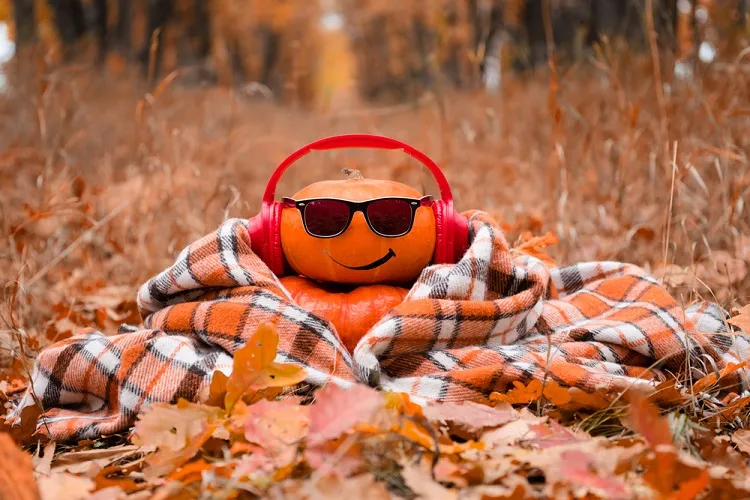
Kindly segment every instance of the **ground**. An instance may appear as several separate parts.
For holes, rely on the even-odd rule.
[[[705,69],[694,82],[656,80],[650,59],[625,56],[578,64],[551,78],[544,68],[534,75],[509,77],[496,97],[473,92],[435,93],[401,106],[314,110],[269,102],[257,95],[170,78],[151,90],[133,77],[106,75],[75,67],[40,74],[9,70],[7,87],[0,96],[0,280],[4,285],[0,330],[3,399],[13,401],[25,385],[36,352],[91,324],[112,333],[121,322],[139,323],[134,296],[141,283],[171,264],[182,247],[216,228],[223,219],[257,214],[263,187],[274,166],[296,147],[326,135],[356,131],[389,135],[424,149],[446,170],[459,210],[482,209],[500,220],[511,243],[552,231],[560,242],[545,250],[560,264],[592,260],[622,260],[645,267],[687,305],[699,299],[716,301],[733,314],[748,302],[750,252],[748,193],[750,189],[750,74],[742,64],[719,64]],[[747,462],[750,439],[743,435],[744,412],[720,422],[684,405],[663,418],[644,400],[583,416],[554,410],[555,396],[529,387],[485,410],[452,406],[426,413],[393,396],[363,390],[355,403],[333,390],[301,408],[292,400],[222,410],[209,406],[158,408],[144,434],[161,450],[147,459],[124,435],[73,445],[47,445],[45,454],[26,438],[45,498],[60,491],[119,488],[138,499],[158,490],[161,498],[188,498],[205,488],[230,499],[234,495],[371,495],[435,498],[459,494],[464,498],[523,498],[531,495],[660,498],[693,498],[708,485],[726,495],[748,495],[740,472]],[[315,180],[342,177],[341,168],[355,166],[367,177],[396,179],[437,194],[425,173],[398,153],[313,154],[285,178],[278,192],[290,194]],[[235,458],[223,460],[210,431],[162,428],[170,410],[233,436]],[[252,452],[247,436],[263,428],[267,434],[307,442],[304,460],[286,445],[272,456]],[[333,430],[320,425],[321,414],[349,409]],[[165,457],[165,434],[183,438],[173,455]],[[481,457],[478,444],[505,452]],[[9,447],[4,463],[24,464]],[[347,473],[364,464],[365,473],[352,478]],[[117,498],[118,490],[110,489],[97,498]],[[81,476],[47,473],[66,469]]]

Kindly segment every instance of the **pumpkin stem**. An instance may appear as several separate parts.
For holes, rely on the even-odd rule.
[[[365,179],[364,178],[361,173],[358,169],[343,168],[342,170],[344,174],[348,176],[349,180],[361,181]]]

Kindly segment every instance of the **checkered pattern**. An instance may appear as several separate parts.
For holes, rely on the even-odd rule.
[[[296,306],[280,282],[251,250],[246,221],[234,219],[182,251],[174,265],[144,284],[137,297],[146,329],[124,327],[113,337],[90,330],[44,349],[36,362],[31,388],[10,418],[37,399],[46,410],[37,427],[55,440],[90,438],[127,429],[143,407],[154,401],[206,400],[213,371],[232,372],[232,353],[242,346],[260,322],[273,322],[281,336],[277,361],[303,364],[307,371],[307,382],[315,386],[331,382],[346,386],[359,381],[384,389],[409,393],[415,401],[473,401],[493,391],[503,391],[515,381],[526,382],[546,376],[562,385],[589,391],[624,388],[635,383],[653,383],[685,373],[686,366],[704,366],[707,355],[718,368],[749,358],[750,345],[744,336],[726,335],[725,312],[714,304],[700,303],[685,310],[656,281],[637,266],[613,262],[586,263],[550,270],[540,260],[511,251],[498,225],[483,212],[469,212],[471,246],[461,261],[454,265],[436,265],[425,269],[403,302],[384,317],[364,336],[350,357],[331,324]],[[750,380],[746,371],[737,371],[729,381],[735,391],[746,391]]]

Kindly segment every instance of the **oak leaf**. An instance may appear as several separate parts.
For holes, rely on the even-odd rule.
[[[221,409],[205,405],[190,403],[181,399],[176,406],[164,403],[152,403],[150,407],[140,414],[135,426],[134,434],[132,440],[134,444],[142,446],[153,446],[178,451],[186,447],[195,436],[201,434],[209,423],[213,423],[219,420],[221,415]]]
[[[42,500],[55,500],[63,498],[67,500],[83,500],[89,498],[91,493],[95,487],[95,483],[90,479],[85,477],[81,477],[66,473],[55,473],[47,476],[44,475],[39,477],[38,482]]]
[[[729,319],[727,322],[739,328],[744,333],[750,335],[750,304],[740,308],[737,315]]]
[[[579,450],[571,450],[562,452],[560,464],[560,479],[564,478],[566,483],[571,483],[577,487],[598,493],[604,498],[616,499],[619,498],[629,498],[628,492],[620,481],[611,477],[604,477],[598,473],[594,465],[594,457]]]
[[[477,432],[489,428],[499,427],[519,418],[518,413],[510,404],[506,403],[492,407],[468,401],[461,403],[437,403],[426,406],[423,411],[428,420],[435,421],[450,422],[471,432]]]
[[[244,346],[234,352],[233,370],[226,383],[225,407],[229,412],[246,393],[273,387],[293,386],[305,380],[305,369],[300,365],[275,362],[278,344],[278,335],[273,327],[265,323],[260,325]]]
[[[248,407],[245,412],[245,438],[250,442],[261,446],[274,461],[277,467],[282,467],[292,462],[297,454],[299,444],[309,431],[310,422],[307,413],[308,407],[285,401],[268,401],[264,400]]]
[[[737,431],[732,435],[731,440],[737,447],[740,451],[746,454],[750,454],[750,430],[746,429],[742,429]]]
[[[359,423],[370,422],[378,411],[384,408],[385,402],[382,394],[362,384],[354,385],[348,389],[344,389],[334,384],[329,384],[317,392],[315,402],[309,407],[310,427],[309,442],[313,445],[337,438],[354,429]]]
[[[490,401],[497,401],[506,402],[512,404],[528,404],[537,401],[543,396],[552,404],[558,406],[562,406],[571,402],[572,398],[569,389],[561,387],[558,383],[553,380],[548,380],[543,383],[539,379],[534,379],[526,385],[518,381],[513,382],[514,388],[506,392],[505,394],[494,392],[490,395]]]

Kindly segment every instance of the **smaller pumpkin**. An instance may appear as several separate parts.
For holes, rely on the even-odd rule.
[[[294,301],[301,307],[319,317],[329,320],[336,329],[345,347],[352,353],[361,338],[388,312],[403,301],[409,290],[398,286],[382,285],[371,285],[352,288],[339,285],[319,283],[306,278],[295,276],[281,277],[281,283],[290,293]]]

